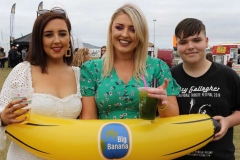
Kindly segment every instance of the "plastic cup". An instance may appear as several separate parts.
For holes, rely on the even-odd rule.
[[[150,87],[146,88],[144,87],[140,87],[138,88],[139,94],[139,107],[140,117],[141,119],[150,120],[154,120],[156,116],[157,106],[157,104],[158,100],[154,98],[148,97],[148,93],[147,89],[151,88]]]
[[[26,98],[26,100],[22,100],[24,101],[20,103],[27,104],[25,103],[29,104],[27,106],[15,111],[14,113],[17,113],[23,110],[24,110],[28,109],[29,111],[24,114],[20,115],[21,116],[14,118],[18,120],[25,118],[23,117],[27,117],[26,118],[24,122],[25,123],[29,122],[30,117],[31,109],[32,95],[22,94],[17,91],[12,91],[11,94],[11,99],[14,100],[19,100],[25,98]]]

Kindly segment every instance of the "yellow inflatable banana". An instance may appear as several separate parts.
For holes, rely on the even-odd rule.
[[[32,114],[29,123],[23,124],[17,124],[9,125],[6,130],[6,134],[15,142],[28,151],[40,157],[47,159],[65,160],[67,159],[72,160],[85,159],[83,160],[114,159],[128,159],[132,160],[141,159],[147,159],[152,160],[156,159],[161,160],[170,160],[184,155],[194,151],[202,147],[212,140],[214,135],[220,128],[219,124],[208,116],[200,114],[188,115],[184,115],[167,118],[158,118],[153,122],[146,120],[137,119],[125,120],[75,120],[55,118],[46,117]]]

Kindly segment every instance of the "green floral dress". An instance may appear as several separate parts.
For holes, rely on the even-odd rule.
[[[126,85],[118,76],[114,68],[108,77],[103,78],[101,77],[102,71],[102,67],[103,63],[102,59],[92,61],[88,61],[81,66],[81,73],[80,82],[81,92],[82,96],[95,96],[96,103],[98,108],[99,116],[100,119],[128,119],[139,118],[139,103],[138,92],[137,88],[145,86],[143,80],[137,81],[132,77]],[[172,77],[170,70],[166,63],[161,60],[154,58],[148,57],[146,64],[146,68],[148,75],[147,77],[145,76],[148,86],[153,86],[153,82],[156,81],[158,86],[162,85],[164,78],[168,78],[169,84],[167,90],[168,95],[177,95],[180,91],[180,87]]]

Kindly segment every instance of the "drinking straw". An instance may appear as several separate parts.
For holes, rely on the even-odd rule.
[[[148,88],[145,77],[144,78],[144,74],[142,74],[142,79],[144,82],[145,89],[147,89]]]

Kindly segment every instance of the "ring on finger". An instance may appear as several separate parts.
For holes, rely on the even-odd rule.
[[[13,112],[13,108],[10,108],[9,113],[12,114]]]

